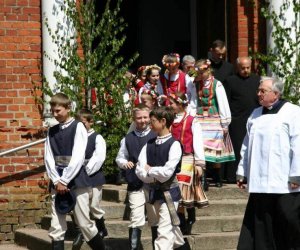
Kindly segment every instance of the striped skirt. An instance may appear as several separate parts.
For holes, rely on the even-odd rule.
[[[183,155],[182,160],[181,168],[181,172],[177,174],[177,178],[181,192],[182,198],[180,201],[180,205],[181,205],[185,207],[196,207],[200,208],[208,206],[208,201],[207,197],[202,188],[201,181],[201,177],[197,177],[195,174],[194,167],[195,169],[193,154],[189,154],[187,155]]]
[[[206,112],[204,115],[196,115],[195,117],[196,121],[200,123],[202,128],[205,159],[205,160],[209,162],[219,163],[224,162],[230,161],[234,161],[235,157],[232,144],[230,137],[228,133],[224,135],[223,128],[222,130],[220,116],[218,115],[208,116]]]

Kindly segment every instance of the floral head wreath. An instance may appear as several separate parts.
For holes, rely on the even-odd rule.
[[[162,69],[156,64],[152,65],[149,65],[145,67],[145,71],[149,72],[147,71],[154,69],[159,71]]]
[[[183,100],[179,97],[173,93],[172,93],[168,96],[171,98],[177,102],[177,103],[184,104],[188,104],[188,99],[186,94],[185,93],[186,100]]]
[[[157,99],[159,95],[155,90],[148,89],[144,89],[142,93],[142,94],[146,94],[151,96],[153,99]]]
[[[162,64],[165,66],[163,67],[176,66],[180,64],[180,55],[177,53],[170,53],[172,54],[164,55],[162,59]],[[172,63],[170,63],[166,62],[167,57],[175,57],[176,59],[176,61]]]
[[[146,70],[147,66],[140,66],[137,70],[137,72],[144,72],[142,71]]]
[[[201,70],[205,70],[209,68],[210,68],[211,62],[209,59],[206,59],[204,63],[199,67],[195,67],[196,72],[197,71]]]

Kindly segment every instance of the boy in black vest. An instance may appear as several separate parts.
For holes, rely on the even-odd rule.
[[[87,132],[83,124],[70,116],[71,106],[71,101],[64,93],[58,93],[51,98],[50,102],[52,113],[55,118],[59,123],[51,128],[49,130],[45,145],[45,164],[47,173],[53,184],[51,189],[52,205],[52,215],[51,226],[49,230],[49,235],[52,240],[52,249],[59,250],[64,250],[64,239],[67,228],[66,217],[66,213],[70,211],[68,209],[63,213],[55,207],[55,203],[56,197],[67,195],[71,188],[75,193],[76,187],[74,183],[75,181],[79,183],[85,179],[81,174],[84,161],[86,148],[88,139]],[[94,249],[102,250],[104,247],[103,241],[99,234],[98,234],[89,240],[88,244]],[[75,211],[74,213],[75,217],[79,216]],[[76,199],[76,203],[81,202]],[[58,201],[62,199],[57,199]]]
[[[79,246],[82,242],[82,235],[86,239],[88,239],[95,235],[97,228],[101,237],[103,238],[108,235],[104,222],[104,216],[105,212],[101,209],[100,202],[102,199],[102,187],[105,182],[105,178],[101,168],[106,158],[106,143],[102,136],[94,131],[92,127],[94,123],[93,118],[93,114],[90,110],[82,109],[77,116],[80,121],[84,124],[88,134],[88,141],[85,154],[85,167],[81,171],[86,178],[83,182],[80,183],[74,182],[78,188],[78,195],[77,199],[82,199],[82,201],[75,206],[75,213],[77,209],[82,213],[80,217],[75,218],[75,222],[81,229],[73,242],[73,246]],[[97,225],[92,227],[90,223],[95,224],[90,219],[90,214]]]
[[[139,104],[138,106],[133,109],[133,117],[135,130],[127,134],[125,138],[121,142],[121,146],[118,153],[116,160],[117,163],[120,168],[125,170],[125,174],[128,184],[127,188],[131,212],[130,217],[129,233],[130,249],[135,250],[139,249],[141,236],[141,229],[145,223],[145,196],[142,188],[143,186],[143,182],[139,180],[135,173],[135,169],[139,154],[142,148],[147,142],[149,140],[156,137],[156,135],[149,127],[150,118],[149,117],[149,108],[143,104]]]
[[[136,171],[137,176],[145,183],[144,188],[146,199],[146,205],[148,218],[148,222],[153,230],[157,225],[157,236],[154,242],[154,248],[159,249],[170,250],[176,248],[180,248],[184,243],[184,239],[179,227],[180,222],[177,213],[178,203],[181,198],[181,194],[176,177],[176,173],[179,169],[182,153],[181,144],[172,137],[169,129],[173,122],[175,115],[170,107],[160,107],[150,111],[150,119],[152,130],[157,133],[157,137],[149,141],[143,148],[139,156]],[[154,229],[151,233],[155,234]]]

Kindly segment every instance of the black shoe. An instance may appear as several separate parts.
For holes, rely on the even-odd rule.
[[[82,245],[84,238],[83,239],[83,234],[79,231],[75,237],[73,241],[73,247],[78,247]]]
[[[186,221],[184,213],[177,213],[180,221],[180,225],[179,226],[181,231],[183,235],[186,235],[186,229],[187,231],[186,225],[187,227],[186,222]]]
[[[216,187],[221,188],[223,186],[222,182],[216,182],[215,185]]]
[[[99,234],[95,234],[97,235],[89,241],[87,243],[91,248],[93,250],[105,250],[105,246],[103,240]]]
[[[219,188],[221,188],[223,186],[221,174],[221,168],[214,168],[215,176],[214,175],[215,182],[215,186]]]
[[[154,250],[155,248],[154,243],[157,237],[157,231],[158,227],[156,226],[152,226],[154,227],[151,227],[152,241],[152,246]]]
[[[52,241],[52,250],[64,250],[64,240],[60,241]]]
[[[187,212],[188,216],[186,223],[186,235],[191,235],[192,229],[192,227],[196,220],[196,214],[195,207],[191,207],[193,208],[187,208]]]
[[[141,229],[137,228],[129,228],[129,236],[130,246],[130,250],[138,250],[140,248],[141,236],[141,231],[142,233]]]
[[[107,236],[108,236],[108,232],[105,226],[104,220],[105,221],[103,217],[101,219],[97,219],[95,220],[96,224],[96,226],[101,237],[103,238]]]
[[[202,187],[204,191],[208,191],[209,189],[209,182],[207,180],[206,175],[206,171],[203,171],[203,174],[201,178],[203,179],[201,179],[202,185]]]

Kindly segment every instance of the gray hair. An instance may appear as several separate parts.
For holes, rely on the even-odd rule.
[[[265,81],[271,81],[272,83],[272,91],[278,92],[281,96],[283,93],[284,88],[284,84],[281,80],[276,77],[262,76],[260,82],[261,83]]]
[[[195,58],[191,55],[185,55],[182,59],[182,63],[186,62],[187,61],[195,63],[193,62],[195,62]]]
[[[236,64],[239,65],[242,59],[243,61],[245,59],[250,61],[250,64],[252,62],[252,58],[247,56],[241,56],[243,57],[238,57],[236,60]]]

